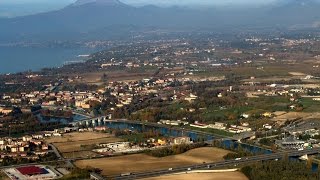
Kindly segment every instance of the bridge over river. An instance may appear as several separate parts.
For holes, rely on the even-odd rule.
[[[174,136],[188,136],[194,140],[196,140],[197,139],[195,135],[198,137],[204,138],[205,141],[211,141],[215,139],[220,139],[239,140],[247,138],[255,134],[253,133],[247,133],[240,135],[236,135],[232,137],[229,137],[218,134],[197,130],[185,129],[184,127],[174,126],[170,126],[162,124],[154,123],[151,122],[133,121],[125,119],[120,119],[110,120],[105,116],[101,116],[99,117],[91,118],[73,122],[69,124],[71,124],[74,126],[84,126],[88,127],[105,126],[116,129],[127,129],[138,130],[138,131],[154,129],[161,130],[159,131],[163,134],[168,134]]]
[[[134,121],[123,119],[110,120],[105,117],[106,116],[102,116],[100,117],[92,118],[74,122],[70,123],[74,126],[84,126],[88,127],[105,126],[115,129],[127,129],[134,130],[139,132],[153,130],[158,131],[162,134],[174,136],[188,136],[192,139],[194,140],[198,140],[198,138],[202,138],[206,141],[211,141],[215,139],[227,138],[229,138],[221,135],[218,135],[207,132],[186,129],[182,127],[173,127],[161,124],[148,122]]]
[[[193,141],[197,141],[202,140],[210,144],[213,140],[222,140],[223,144],[226,148],[232,148],[232,147],[236,148],[239,146],[252,152],[257,153],[271,153],[272,151],[268,149],[262,148],[254,145],[244,144],[238,141],[238,137],[245,138],[241,136],[228,137],[212,133],[198,130],[192,130],[177,126],[172,127],[172,126],[165,125],[161,124],[148,122],[134,121],[123,119],[110,120],[104,116],[100,116],[102,117],[91,118],[71,123],[74,126],[82,126],[91,127],[102,126],[106,126],[113,129],[122,129],[120,130],[129,129],[135,131],[141,132],[148,131],[157,131],[161,134],[174,137],[185,136],[190,137]]]

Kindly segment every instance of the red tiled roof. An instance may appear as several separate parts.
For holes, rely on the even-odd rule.
[[[25,167],[21,167],[16,169],[22,174],[25,175],[32,175],[41,174],[45,174],[47,171],[45,169],[37,167],[38,166],[29,166]]]

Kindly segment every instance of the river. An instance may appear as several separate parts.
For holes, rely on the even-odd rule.
[[[198,135],[197,133],[193,132],[187,132],[187,129],[185,132],[177,130],[173,130],[169,128],[165,127],[157,127],[149,126],[138,124],[134,124],[122,122],[107,122],[105,125],[110,128],[115,129],[121,129],[119,130],[129,129],[134,130],[139,132],[152,130],[153,131],[158,131],[162,134],[169,136],[177,137],[178,136],[187,136],[191,138],[193,140],[199,140],[199,138],[203,138],[207,141],[214,140],[215,138],[216,137],[207,135],[209,136]],[[236,148],[240,146],[241,146],[241,148],[250,152],[260,154],[260,153],[265,154],[269,154],[273,152],[270,150],[247,144],[240,143],[236,141],[225,139],[222,141],[222,145],[228,149],[232,147]],[[318,166],[320,166],[316,163],[312,163],[312,169],[313,173],[318,171]],[[302,161],[295,157],[291,157],[290,160],[295,161]]]
[[[191,138],[192,140],[197,141],[202,139],[206,141],[210,141],[218,138],[213,135],[199,135],[198,133],[189,131],[187,130],[179,130],[171,129],[167,127],[155,127],[147,125],[135,124],[128,123],[124,122],[107,122],[105,125],[110,128],[115,129],[121,129],[119,130],[129,129],[140,132],[153,131],[157,131],[164,135],[169,136],[175,137],[180,136],[187,136]],[[243,147],[242,148],[254,153],[260,153],[267,154],[272,153],[272,151],[255,146],[252,145],[239,143],[236,141],[226,139],[222,141],[222,145],[228,148],[232,147],[236,148],[239,146]]]

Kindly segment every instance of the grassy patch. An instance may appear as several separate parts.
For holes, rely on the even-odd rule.
[[[224,109],[221,110],[219,107],[207,109],[206,111],[201,114],[201,115],[205,121],[205,122],[210,123],[212,123],[216,121],[220,121],[224,122],[232,120],[236,120],[240,115],[253,109],[253,107],[251,106],[240,106],[236,107]]]
[[[214,135],[226,136],[227,137],[231,137],[235,134],[222,130],[208,128],[204,129],[189,126],[185,126],[186,129],[195,130],[205,132],[210,133]]]
[[[302,98],[300,101],[300,102],[303,106],[304,109],[302,110],[305,112],[319,112],[320,110],[320,103],[319,101],[315,101],[311,99],[313,98]]]
[[[143,136],[145,135],[140,133],[138,134],[125,135],[118,137],[120,138],[124,140],[124,141],[135,142],[143,142],[147,139]]]

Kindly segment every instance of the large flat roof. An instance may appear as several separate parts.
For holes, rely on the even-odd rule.
[[[21,174],[26,175],[33,175],[42,174],[46,174],[49,172],[46,169],[35,166],[25,166],[27,167],[22,167],[16,168]]]

